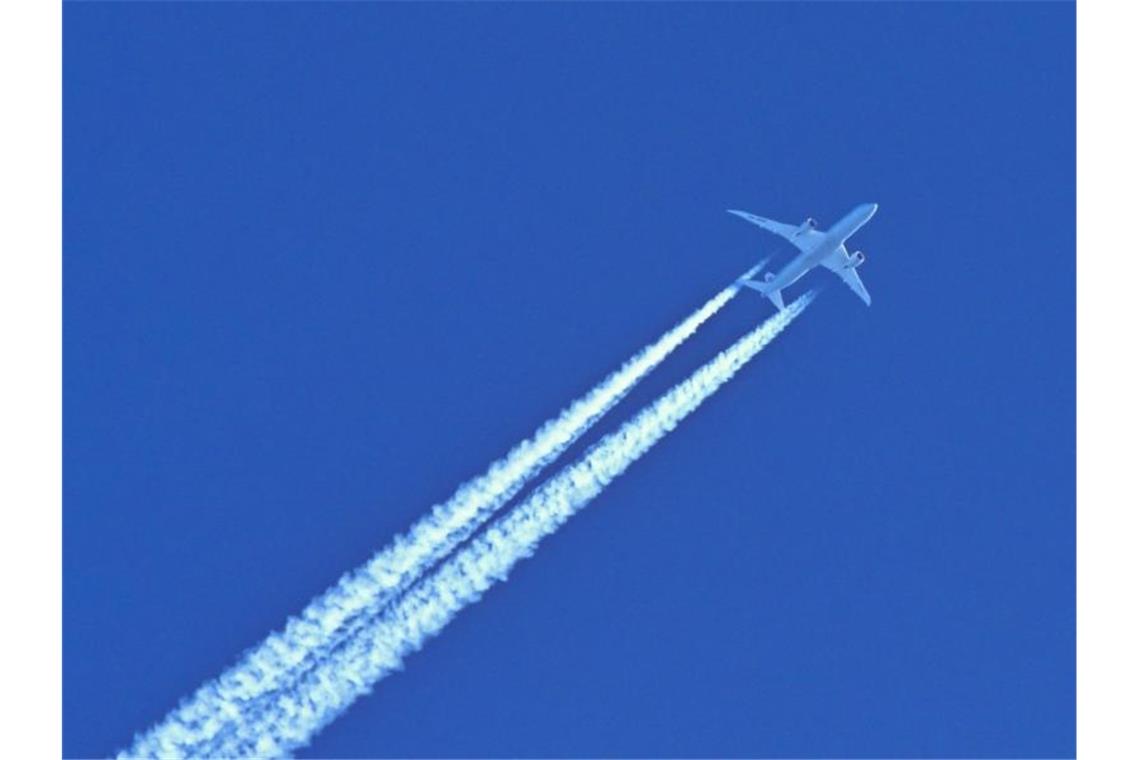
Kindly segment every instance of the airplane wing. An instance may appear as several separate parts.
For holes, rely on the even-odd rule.
[[[849,266],[850,257],[844,246],[841,246],[822,260],[821,264],[831,271],[837,274],[856,294],[867,306],[871,305],[871,298],[860,278],[855,267]]]
[[[815,229],[808,229],[801,231],[799,226],[778,222],[743,211],[730,209],[728,212],[782,237],[802,251],[812,247],[812,242],[825,234]]]

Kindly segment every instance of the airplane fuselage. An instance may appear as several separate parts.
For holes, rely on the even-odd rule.
[[[877,205],[868,203],[856,207],[825,232],[817,244],[799,253],[770,280],[765,281],[765,285],[777,290],[782,290],[796,282],[838,248],[844,246],[844,242],[869,220],[877,210]]]

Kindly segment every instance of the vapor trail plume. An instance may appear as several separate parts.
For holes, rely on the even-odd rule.
[[[216,679],[203,685],[162,721],[137,738],[122,755],[128,757],[175,757],[198,754],[201,748],[245,719],[261,699],[289,685],[417,580],[423,572],[448,555],[618,403],[631,389],[739,292],[739,280],[723,290],[659,338],[629,359],[625,364],[493,464],[486,473],[461,485],[449,500],[438,505],[364,565],[345,574],[334,586],[310,602],[300,615],[289,619],[284,628],[245,653],[239,662]],[[763,261],[740,278],[745,279],[760,271]]]
[[[349,640],[301,678],[297,685],[276,695],[251,723],[240,724],[206,754],[229,757],[283,755],[307,744],[317,732],[344,711],[358,697],[369,692],[375,682],[402,666],[403,658],[422,647],[429,638],[437,634],[462,608],[477,601],[495,581],[505,580],[515,563],[533,554],[540,542],[589,502],[718,389],[808,307],[815,296],[814,290],[804,295],[732,345],[591,448],[578,460],[547,480],[527,500],[498,519]]]

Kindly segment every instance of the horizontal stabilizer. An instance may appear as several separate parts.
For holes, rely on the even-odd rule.
[[[767,290],[764,284],[750,279],[740,280],[740,284],[757,291],[767,296]]]
[[[759,292],[768,298],[778,309],[784,310],[785,306],[780,289],[774,289],[765,283],[757,282],[753,280],[743,280],[741,284]]]
[[[765,258],[758,263],[738,278],[737,283],[739,284],[743,284],[743,282],[752,278],[762,270],[769,260],[769,258]]]

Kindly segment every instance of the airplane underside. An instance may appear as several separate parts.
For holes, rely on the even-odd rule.
[[[815,220],[810,218],[798,226],[778,222],[743,211],[730,209],[730,213],[781,237],[797,248],[801,253],[778,274],[768,273],[762,282],[746,279],[740,283],[759,292],[767,298],[780,310],[785,309],[781,289],[791,284],[815,267],[822,266],[836,275],[867,305],[871,305],[871,298],[856,270],[865,262],[866,257],[861,251],[849,252],[844,243],[875,214],[878,208],[877,204],[867,203],[857,206],[826,232],[818,229]]]

